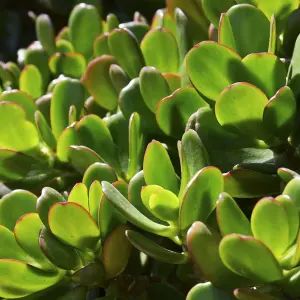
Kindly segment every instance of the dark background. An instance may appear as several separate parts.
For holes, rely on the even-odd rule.
[[[165,6],[164,0],[86,0],[26,0],[0,0],[0,61],[15,61],[17,57],[17,50],[27,46],[36,39],[34,21],[28,15],[29,10],[36,14],[47,13],[51,18],[54,24],[57,33],[61,28],[67,24],[68,20],[68,16],[73,6],[81,2],[99,3],[102,8],[102,17],[104,17],[109,13],[113,13],[117,15],[120,21],[124,22],[132,20],[135,11],[139,11],[151,22],[153,15],[156,10]]]

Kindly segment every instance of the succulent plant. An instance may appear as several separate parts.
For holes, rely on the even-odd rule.
[[[31,17],[35,20],[37,41],[18,52],[18,62],[0,62],[0,181],[11,190],[0,200],[0,296],[4,299],[124,299],[148,300],[153,299],[216,299],[296,299],[300,296],[299,219],[300,179],[299,90],[299,4],[297,0],[269,1],[204,0],[200,1],[168,0],[165,7],[156,12],[151,23],[138,11],[131,22],[122,22],[112,13],[103,20],[97,7],[81,2],[72,9],[66,27],[56,34],[50,17],[44,14]]]

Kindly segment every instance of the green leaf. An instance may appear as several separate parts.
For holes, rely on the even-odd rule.
[[[31,64],[32,65],[26,65],[24,69],[22,71],[20,75],[19,83],[20,89],[21,91],[25,92],[31,96],[35,99],[36,99],[43,95],[43,82],[42,75],[39,70],[35,65]]]
[[[100,182],[106,180],[104,181],[112,182],[110,183],[117,181],[117,176],[113,168],[106,164],[102,163],[94,163],[88,168],[84,174],[82,181],[89,189],[92,184],[96,180]]]
[[[189,253],[190,258],[196,267],[199,275],[202,274],[206,280],[210,281],[217,287],[229,289],[238,285],[244,282],[245,284],[245,279],[237,275],[231,271],[225,266],[220,257],[219,250],[219,245],[221,238],[220,234],[216,231],[210,230],[204,223],[197,221],[190,228],[187,234],[187,246]]]
[[[81,144],[88,147],[96,152],[105,162],[113,167],[119,172],[120,167],[117,155],[117,148],[113,140],[109,130],[105,123],[102,119],[95,115],[88,115],[83,118],[76,124],[76,128],[79,138]]]
[[[243,57],[251,53],[267,52],[268,48],[269,41],[270,25],[267,17],[258,9],[254,6],[246,4],[239,4],[231,7],[227,12],[227,13],[231,26],[235,42],[236,49],[235,50]],[[246,18],[247,18],[248,22],[240,22]]]
[[[58,39],[57,41],[56,39],[56,44],[57,52],[64,54],[71,53],[75,51],[73,45],[69,41],[62,39]]]
[[[203,107],[210,107],[204,100],[197,92],[194,88],[190,87],[185,87],[177,90],[171,95],[161,100],[158,104],[156,111],[156,119],[159,126],[165,134],[170,135],[176,137],[181,137],[184,132],[186,124],[188,121],[190,116],[200,108]]]
[[[0,102],[4,101],[9,102],[13,102],[20,105],[25,111],[27,120],[33,123],[34,123],[34,115],[37,108],[33,100],[29,95],[24,92],[17,90],[12,90],[10,91],[6,91],[1,94],[0,98]]]
[[[76,269],[81,266],[81,261],[80,257],[74,248],[68,246],[61,242],[52,234],[50,230],[45,227],[41,231],[39,237],[39,245],[44,254],[53,264],[62,269],[67,270],[72,270]]]
[[[78,80],[72,79],[67,79],[60,82],[55,86],[51,102],[51,109],[50,113],[51,117],[51,126],[54,136],[57,138],[69,124],[69,109],[71,105],[75,105],[78,116],[79,116],[80,112],[84,105],[85,95],[85,91],[83,86]]]
[[[258,282],[267,283],[271,283],[282,279],[282,271],[277,261],[270,250],[261,242],[255,238],[236,234],[231,234],[224,237],[221,242],[219,249],[221,258],[223,262],[229,269],[238,274]],[[236,255],[237,252],[240,255]]]
[[[238,205],[230,195],[224,192],[225,193],[221,193],[219,199],[217,203],[216,210],[218,224],[222,237],[232,233],[235,233],[243,235],[252,236],[251,226],[249,221]]]
[[[131,204],[138,209],[138,211],[144,215],[148,218],[159,223],[160,221],[151,214],[144,204],[142,198],[142,196],[144,189],[148,189],[149,186],[147,186],[144,177],[144,172],[140,171],[133,177],[131,179],[129,183],[128,190],[128,199]],[[146,203],[148,203],[151,192],[149,192],[149,196],[147,201],[146,199]]]
[[[206,221],[206,220],[215,208],[220,193],[223,192],[224,186],[224,182],[221,171],[214,167],[206,167],[197,172],[188,184],[183,195],[182,201],[180,209],[179,222],[179,228],[184,234],[195,221]]]
[[[37,37],[48,54],[51,55],[56,52],[55,35],[53,25],[50,18],[47,14],[40,14],[36,19],[36,29]]]
[[[289,196],[296,204],[299,211],[300,209],[300,178],[296,177],[294,178],[288,182],[288,183],[285,187],[282,193],[282,195],[284,195]]]
[[[140,82],[139,78],[134,78],[136,79],[131,80],[129,84],[120,91],[119,102],[120,108],[125,118],[129,120],[131,116],[134,112],[138,113],[141,118],[141,124],[144,129],[150,132],[155,132],[159,131],[155,117],[153,113],[144,102],[140,89]]]
[[[118,28],[120,23],[116,15],[115,15],[111,13],[109,14],[108,14],[106,19],[107,27],[107,31],[110,32],[115,29]]]
[[[46,143],[49,148],[55,151],[57,144],[56,140],[53,134],[51,129],[42,113],[40,111],[36,111],[35,114],[35,123],[42,140]],[[57,155],[58,156],[59,156],[58,152]]]
[[[237,169],[224,174],[224,178],[225,186],[223,190],[234,197],[241,198],[249,198],[262,197],[262,196],[278,194],[280,193],[280,181],[278,177],[272,175],[266,174],[260,172],[249,170]]]
[[[197,172],[203,168],[209,166],[209,159],[208,154],[200,138],[194,130],[190,129],[183,134],[181,143],[179,143],[178,147],[180,159],[181,169],[181,184],[180,189],[179,198],[181,198],[188,183]]]
[[[83,146],[70,146],[69,149],[69,156],[71,165],[79,172],[83,175],[88,168],[88,167],[97,162],[103,162],[102,158],[95,152],[87,147]]]
[[[109,72],[111,65],[117,63],[114,57],[106,55],[93,59],[88,65],[86,71],[83,77],[83,81],[88,91],[98,104],[102,107],[108,110],[113,110],[116,108],[118,101],[118,95],[115,89],[112,81],[109,75]]]
[[[217,0],[203,0],[202,3],[202,9],[203,9],[206,16],[215,27],[218,28],[219,24],[220,17],[222,13],[227,11],[231,6],[235,5],[235,1],[233,0],[227,0],[220,2]]]
[[[231,49],[215,42],[209,41],[204,41],[192,48],[187,55],[187,63],[186,61],[187,72],[192,83],[199,92],[210,99],[216,101],[221,91],[225,88],[234,83],[239,81],[238,79],[243,71],[243,67],[241,63],[241,57]]]
[[[52,232],[57,238],[68,245],[84,250],[94,250],[98,242],[100,237],[100,233],[97,225],[89,213],[81,206],[75,203],[69,203],[61,202],[53,205],[50,210],[48,215],[49,225]],[[80,220],[80,222],[76,221]]]
[[[127,265],[131,252],[131,244],[127,239],[125,235],[126,230],[129,229],[127,225],[120,225],[112,231],[107,238],[103,246],[102,256],[102,260],[105,270],[105,276],[106,280],[114,278],[123,272]],[[122,251],[119,250],[121,249],[115,245],[122,245]]]
[[[125,224],[127,220],[124,217],[115,207],[109,200],[107,196],[102,194],[99,202],[99,206],[97,218],[99,227],[101,230],[101,239],[102,243],[104,242],[112,231],[120,225]],[[128,198],[128,186],[126,182],[121,181],[117,181],[112,183],[113,187],[117,189],[124,197]]]
[[[84,183],[77,183],[72,189],[69,194],[68,198],[68,202],[72,203],[76,203],[84,208],[88,211],[89,211],[89,205],[88,190]]]
[[[270,197],[261,199],[255,206],[252,213],[251,220],[251,228],[255,238],[261,241],[274,253],[275,257],[280,257],[289,245],[289,226],[288,217],[286,211],[281,203]]]
[[[181,87],[181,85],[182,77],[179,75],[171,73],[164,73],[163,75],[166,80],[167,80],[171,93],[175,92],[177,89]]]
[[[108,33],[104,33],[96,38],[94,41],[93,46],[93,53],[95,58],[104,55],[111,55],[111,54],[108,43],[108,38],[109,34]]]
[[[48,214],[51,207],[55,204],[59,202],[66,202],[65,198],[58,192],[54,189],[50,187],[44,187],[42,190],[41,196],[37,199],[36,204],[36,210],[41,220],[46,227],[49,228],[48,218]]]
[[[1,131],[0,136],[0,147],[9,149],[17,151],[21,151],[25,152],[36,151],[39,144],[39,138],[37,130],[35,126],[26,119],[26,115],[24,109],[20,105],[10,102],[0,102],[0,127],[6,129]],[[16,137],[18,138],[11,138]]]
[[[128,221],[142,229],[163,236],[173,236],[173,230],[168,226],[164,226],[154,222],[146,217],[135,208],[119,191],[106,181],[103,181],[102,184],[103,193],[105,194],[108,199],[120,212]]]
[[[276,20],[274,15],[272,15],[270,22],[270,34],[269,41],[268,52],[274,54],[275,54],[276,50],[277,35]]]
[[[70,154],[71,150],[69,147],[73,145],[77,145],[80,144],[78,134],[75,127],[75,123],[74,125],[69,126],[63,130],[61,134],[59,136],[57,142],[57,149],[56,151],[58,159],[63,162],[68,162],[70,158]]]
[[[162,144],[155,140],[148,144],[145,154],[143,165],[144,175],[147,185],[159,185],[165,189],[177,194],[179,190],[179,185],[178,181],[177,176],[167,151]]]
[[[64,295],[58,298],[58,300],[85,300],[88,292],[86,287],[78,285],[79,286],[73,287],[74,288],[68,290]]]
[[[40,231],[42,227],[42,222],[39,217],[38,213],[29,213],[22,216],[17,222],[14,229],[14,234],[17,242],[21,247],[29,255],[34,259],[34,263],[28,263],[38,268],[42,269],[46,271],[55,271],[56,267],[52,265],[49,261],[45,256],[39,246],[39,239]]]
[[[15,190],[2,197],[0,204],[0,225],[6,226],[9,230],[13,231],[16,223],[21,216],[25,214],[35,212],[36,208],[37,197],[33,194],[28,191],[22,190]]]
[[[131,79],[132,78],[138,77],[140,72],[141,68],[145,66],[144,58],[139,46],[138,42],[136,38],[130,30],[124,29],[114,29],[110,34],[108,38],[108,42],[111,53],[116,58],[120,65],[128,75]],[[123,51],[123,49],[127,49],[127,51]]]
[[[56,272],[45,272],[30,266],[20,261],[7,259],[0,259],[0,279],[1,283],[0,290],[0,296],[8,299],[17,298],[23,297],[47,288],[54,285],[61,280],[66,273],[62,271]]]
[[[56,53],[50,57],[49,63],[49,67],[52,73],[59,77],[60,73],[73,78],[78,78],[78,79],[84,74],[86,67],[86,61],[83,55],[79,53],[73,52],[71,53],[66,53],[64,54]]]
[[[119,65],[113,64],[112,66],[111,64],[109,71],[109,75],[112,81],[113,85],[118,93],[120,93],[122,89],[126,86],[127,86],[130,81],[129,77],[128,77],[124,71]]]
[[[0,249],[0,259],[4,259],[19,260],[25,262],[32,262],[32,260],[29,256],[20,246],[17,242],[13,233],[7,228],[1,225],[0,226],[0,235],[1,241],[3,245]]]
[[[140,251],[153,258],[156,260],[168,263],[169,264],[184,264],[188,262],[188,258],[186,253],[179,253],[165,248],[157,244],[152,240],[147,238],[140,233],[130,230],[126,230],[126,236],[132,245]]]
[[[237,48],[235,43],[235,39],[229,17],[227,13],[222,13],[221,15],[218,32],[218,42],[236,51]]]
[[[146,185],[141,188],[141,192],[140,194],[141,200],[144,206],[145,207],[147,208],[149,212],[151,212],[150,205],[150,199],[152,195],[153,194],[157,192],[165,190],[160,186],[158,185]],[[165,191],[167,191],[166,189]]]
[[[299,215],[296,204],[296,201],[292,200],[289,196],[284,195],[280,195],[275,198],[275,200],[279,202],[284,209],[288,219],[289,229],[289,245],[291,245],[295,240],[297,236],[299,228],[299,221],[300,223]]]
[[[97,10],[94,6],[82,3],[75,6],[70,14],[69,19],[68,25],[70,32],[70,39],[73,45],[76,52],[82,53],[85,57],[89,59],[92,55],[93,47],[93,43],[96,37],[102,33],[101,19]]]
[[[100,204],[101,198],[103,194],[101,185],[99,181],[94,181],[91,185],[89,189],[89,211],[92,217],[93,217],[97,224],[99,224],[98,220],[98,216]],[[102,227],[101,230],[102,232]]]
[[[218,99],[215,106],[217,120],[221,124],[223,128],[231,132],[241,135],[246,135],[263,139],[267,137],[267,133],[265,131],[264,125],[262,121],[263,117],[264,108],[268,102],[266,95],[260,90],[254,86],[248,83],[236,83],[223,90]]]
[[[284,65],[278,57],[272,54],[268,53],[254,53],[248,55],[242,60],[243,64],[247,69],[247,74],[245,77],[245,81],[249,82],[263,91],[266,95],[269,98],[273,97],[278,90],[285,85],[286,81],[286,70]]]
[[[153,67],[143,67],[140,73],[140,85],[141,93],[146,104],[151,111],[155,114],[159,101],[171,94],[171,92],[167,81],[164,77],[160,71]]]
[[[272,15],[275,14],[275,16],[280,26],[278,27],[283,28],[286,20],[291,13],[292,12],[298,8],[298,1],[296,0],[288,0],[283,3],[282,1],[277,0],[271,3],[267,0],[255,0],[255,3],[262,12],[270,19],[271,19]],[[279,31],[281,32],[282,29]]]
[[[211,282],[207,282],[205,283],[199,283],[192,288],[189,292],[187,296],[186,300],[196,300],[200,299],[213,300],[230,300],[234,299],[230,294],[223,291],[214,287]]]
[[[105,286],[104,282],[105,278],[105,270],[103,265],[102,262],[98,261],[94,263],[92,263],[77,271],[72,275],[72,281],[78,283],[83,286],[90,287],[99,287],[99,286],[103,287]]]
[[[149,202],[149,208],[152,213],[158,218],[164,221],[166,221],[170,223],[176,223],[178,219],[179,213],[180,202],[176,195],[171,192],[167,190],[161,189],[163,190],[158,190],[153,193],[150,197]]]
[[[24,153],[18,152],[11,150],[2,148],[0,151],[0,180],[4,182],[16,181],[30,176],[30,172],[34,169],[36,169],[38,163],[40,162],[31,156],[25,155]],[[41,166],[41,170],[44,168]]]
[[[127,174],[127,178],[131,178],[141,169],[143,152],[144,148],[144,136],[141,128],[141,124],[139,114],[135,113],[130,117],[129,126],[129,157]]]
[[[293,179],[294,178],[296,178],[300,176],[299,174],[294,171],[291,170],[286,168],[279,168],[277,171],[278,174],[282,180],[286,183],[287,183]]]
[[[179,51],[176,39],[172,32],[166,28],[156,28],[158,29],[153,29],[147,33],[141,43],[141,49],[143,54],[145,58],[146,65],[154,67],[163,73],[169,72],[172,73],[178,73],[180,61],[179,60]]]
[[[278,91],[274,97],[270,99],[266,106],[264,110],[263,119],[263,123],[264,125],[270,133],[283,140],[287,139],[291,133],[294,125],[296,114],[296,101],[294,95],[292,91],[288,86],[284,86]]]
[[[122,29],[127,29],[131,31],[134,35],[139,43],[141,43],[142,40],[145,35],[149,30],[149,25],[144,22],[134,21],[130,21],[132,22],[123,23],[119,24],[119,28]]]
[[[32,44],[26,51],[24,59],[24,64],[27,65],[35,65],[38,69],[39,71],[42,76],[42,80],[43,88],[46,88],[49,82],[50,78],[50,71],[48,65],[48,59],[49,57],[45,50],[44,50],[40,44]]]

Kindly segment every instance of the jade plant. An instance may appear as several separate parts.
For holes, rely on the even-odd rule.
[[[30,15],[35,23],[37,40],[18,52],[18,62],[0,62],[0,181],[8,190],[0,202],[0,299],[108,299],[135,299],[139,300],[162,299],[214,300],[239,299],[296,299],[300,296],[299,211],[300,187],[299,80],[300,50],[299,4],[297,0],[271,1],[168,0],[165,7],[155,13],[150,23],[138,10],[130,22],[122,22],[113,14],[101,15],[101,7],[83,3],[77,4],[70,13],[68,24],[57,33],[48,14]]]

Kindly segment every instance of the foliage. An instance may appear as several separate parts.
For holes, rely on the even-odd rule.
[[[42,14],[35,18],[37,41],[18,52],[18,63],[1,63],[0,130],[0,180],[12,190],[0,200],[0,296],[4,299],[186,299],[190,300],[203,299],[297,299],[300,295],[300,247],[299,224],[300,196],[299,73],[299,12],[297,0],[274,1],[192,1],[168,0],[165,9],[157,10],[150,25],[141,13],[136,12],[131,22],[121,23],[113,13],[102,19],[96,7],[82,3],[75,6],[69,16],[68,23],[57,35],[49,15]]]

